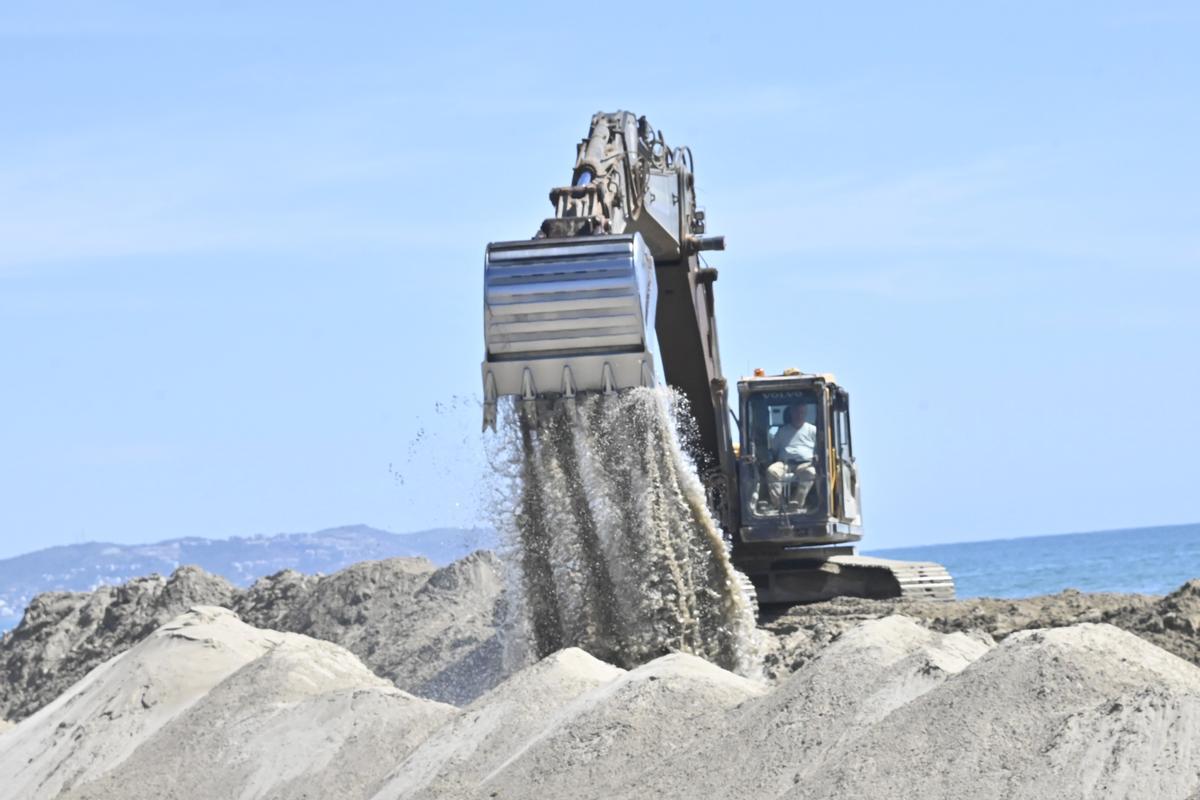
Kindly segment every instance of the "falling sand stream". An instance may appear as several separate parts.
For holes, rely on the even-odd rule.
[[[503,436],[513,479],[506,516],[500,522],[508,544],[507,558],[517,595],[512,604],[529,656],[539,658],[565,647],[578,646],[609,662],[629,668],[671,651],[688,652],[746,676],[762,670],[753,608],[729,559],[727,546],[707,506],[704,487],[680,444],[675,417],[676,399],[669,389],[635,389],[615,394],[515,404],[503,416]]]

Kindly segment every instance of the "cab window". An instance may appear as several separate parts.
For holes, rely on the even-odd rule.
[[[813,391],[795,391],[793,392],[775,392],[763,393],[750,398],[748,410],[747,430],[756,458],[760,461],[775,460],[780,455],[772,451],[779,430],[789,422],[789,409],[799,407],[805,423],[817,425],[818,395]]]

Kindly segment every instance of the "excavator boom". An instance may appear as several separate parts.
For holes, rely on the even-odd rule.
[[[701,266],[699,251],[725,248],[723,237],[705,237],[704,213],[696,207],[691,153],[687,148],[671,149],[645,118],[620,111],[594,114],[588,134],[579,144],[571,184],[549,192],[555,215],[543,221],[534,240],[489,243],[485,258],[485,358],[482,366],[485,428],[495,426],[497,398],[512,395],[528,400],[551,395],[570,396],[583,391],[611,391],[666,382],[683,392],[700,433],[699,458],[708,469],[719,464],[731,448],[716,339],[712,287],[717,271]]]

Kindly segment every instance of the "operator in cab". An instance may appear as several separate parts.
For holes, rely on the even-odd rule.
[[[790,511],[802,509],[808,494],[816,479],[816,474],[813,462],[817,433],[815,426],[806,420],[807,408],[803,403],[788,407],[785,424],[779,427],[771,441],[770,448],[775,460],[767,469],[769,495],[772,508],[780,508],[786,493]]]

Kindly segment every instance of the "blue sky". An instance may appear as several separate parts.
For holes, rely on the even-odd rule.
[[[575,4],[211,3],[6,3],[0,11],[0,402],[0,556],[89,538],[132,542],[179,535],[229,536],[365,522],[397,531],[484,521],[478,417],[482,253],[486,241],[530,236],[550,209],[546,191],[569,178],[576,144],[596,109],[630,108],[694,151],[700,200],[729,249],[713,256],[724,366],[731,377],[758,367],[832,371],[851,389],[869,547],[1200,521],[1196,476],[1200,263],[1200,11],[1191,3],[802,4],[591,6]]]

